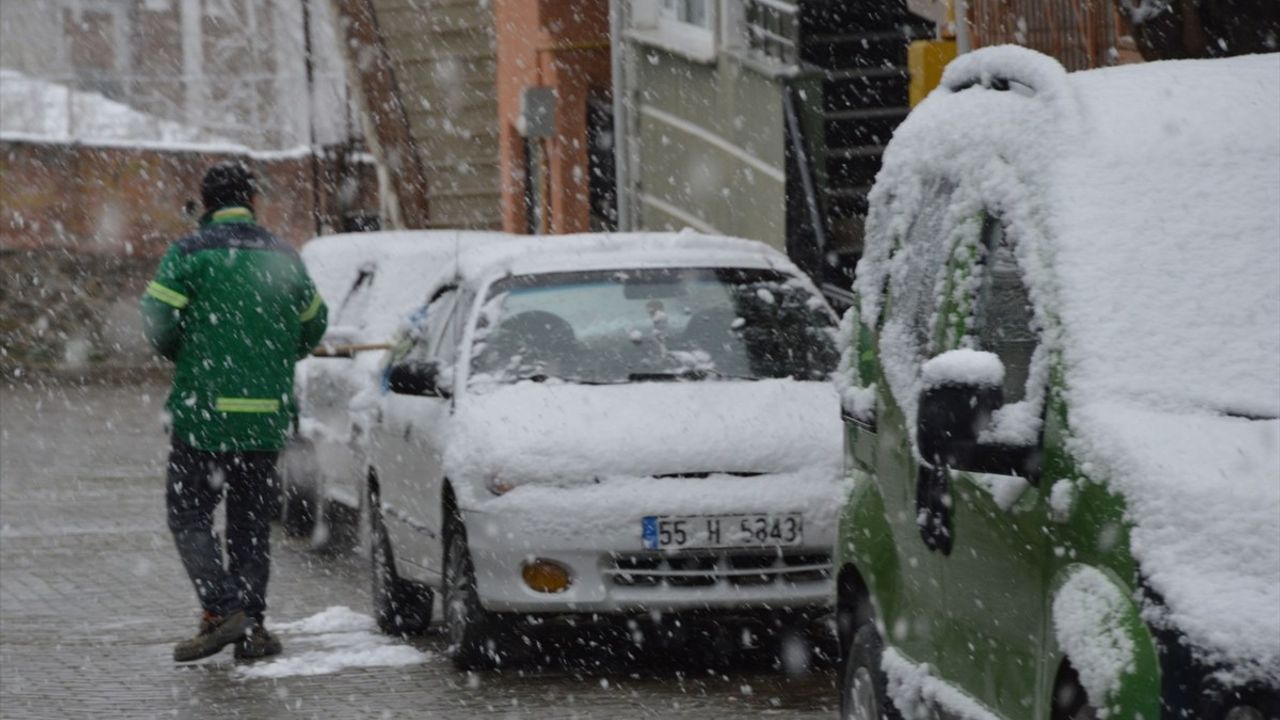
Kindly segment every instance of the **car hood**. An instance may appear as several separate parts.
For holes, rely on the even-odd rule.
[[[771,474],[823,468],[838,478],[842,461],[842,428],[836,391],[829,383],[785,380],[654,382],[599,386],[525,382],[459,398],[445,463],[450,476],[500,480],[512,486],[530,482],[565,484],[591,483],[607,477],[720,474]]]
[[[1223,679],[1239,683],[1258,681],[1280,686],[1280,420],[1253,420],[1197,410],[1161,411],[1134,403],[1098,402],[1072,411],[1074,452],[1091,476],[1097,471],[1125,497],[1131,548],[1146,582],[1164,600],[1155,619],[1172,625],[1184,634],[1207,664],[1225,666]]]

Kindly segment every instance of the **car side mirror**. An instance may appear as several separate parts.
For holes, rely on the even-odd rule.
[[[423,362],[411,361],[394,365],[390,368],[388,378],[388,387],[390,391],[398,394],[437,397],[448,397],[448,393],[440,384],[440,370],[438,364],[434,362]]]
[[[970,350],[952,350],[927,361],[922,369],[922,386],[917,413],[917,441],[922,457],[933,466],[945,466],[964,471],[1007,474],[1031,478],[1039,474],[1039,448],[1018,447],[982,442],[982,433],[990,425],[992,416],[1003,404],[1004,365],[993,353]]]

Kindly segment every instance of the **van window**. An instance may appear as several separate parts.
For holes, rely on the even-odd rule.
[[[947,226],[949,199],[953,188],[949,183],[938,181],[926,195],[930,199],[908,229],[895,261],[890,286],[893,314],[907,326],[917,359],[924,359],[930,354],[934,320],[938,298],[937,285],[948,258],[951,244],[945,240],[952,230]]]
[[[365,312],[367,308],[376,271],[376,265],[368,263],[359,268],[356,277],[341,304],[332,324],[336,326],[361,326],[365,319]]]
[[[414,344],[408,355],[409,360],[420,361],[439,360],[441,354],[435,350],[442,346],[442,340],[450,326],[457,294],[456,288],[448,287],[438,292],[428,305],[421,326],[412,333],[415,337]],[[452,341],[444,344],[455,345]],[[454,357],[450,353],[449,358]]]
[[[1037,341],[1031,302],[1020,272],[1013,246],[998,218],[988,216],[983,227],[983,244],[986,251],[985,270],[975,309],[976,338],[978,349],[995,353],[1005,365],[1004,400],[1006,404],[1025,400],[1031,360]]]

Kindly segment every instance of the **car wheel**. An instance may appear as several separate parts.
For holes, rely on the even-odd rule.
[[[426,630],[430,621],[434,595],[425,585],[399,577],[394,565],[391,546],[375,495],[371,492],[366,503],[368,508],[371,552],[371,591],[376,621],[379,628],[384,633],[398,635],[420,634]]]
[[[318,495],[316,465],[313,451],[309,443],[294,440],[283,452],[280,464],[281,489],[283,498],[281,509],[281,521],[286,534],[292,537],[309,537],[314,530],[318,513]]]
[[[1062,668],[1059,674],[1059,678],[1055,686],[1052,711],[1052,720],[1097,720],[1099,716],[1097,708],[1092,705],[1086,691],[1080,683],[1078,673],[1068,662]]]
[[[449,523],[446,535],[446,553],[443,584],[443,614],[449,642],[449,652],[456,667],[463,670],[489,669],[501,664],[499,630],[501,622],[496,615],[484,609],[479,600],[473,562],[468,548],[465,531],[460,519],[455,518]]]
[[[883,643],[873,624],[865,622],[856,632],[850,644],[841,679],[840,707],[842,720],[902,720],[887,693],[887,678],[881,667]]]

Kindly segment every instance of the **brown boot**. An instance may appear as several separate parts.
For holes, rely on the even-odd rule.
[[[237,642],[234,651],[234,657],[238,660],[253,660],[273,656],[282,653],[282,644],[276,636],[265,629],[264,625],[261,620],[254,622],[251,630]]]
[[[251,621],[243,610],[237,610],[225,616],[216,616],[205,611],[198,634],[191,638],[177,643],[174,648],[174,660],[178,662],[189,662],[214,655],[228,645],[244,638]]]

